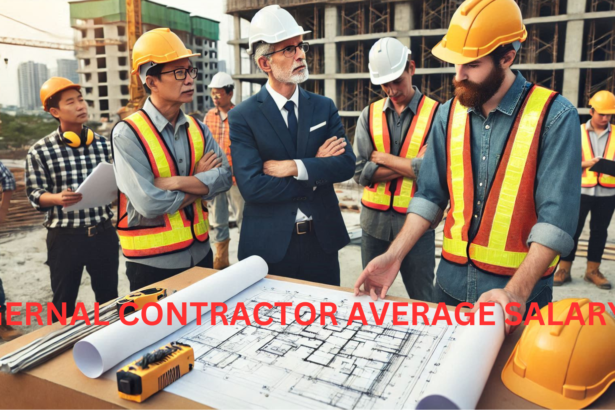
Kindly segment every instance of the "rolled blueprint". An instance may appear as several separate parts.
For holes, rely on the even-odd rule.
[[[504,313],[500,305],[496,303],[494,306],[484,307],[485,312],[494,312],[485,319],[488,321],[494,321],[496,325],[479,325],[479,324],[464,326],[457,336],[456,341],[447,353],[438,371],[431,380],[430,386],[419,401],[416,408],[421,409],[475,409],[480,398],[505,337]],[[478,323],[478,311],[475,317]]]
[[[201,314],[209,313],[212,302],[224,302],[265,277],[268,271],[267,263],[259,256],[252,256],[208,277],[166,298],[159,302],[162,308],[162,320],[158,325],[150,326],[143,322],[144,311],[138,311],[128,320],[132,321],[135,317],[139,319],[138,323],[131,326],[118,322],[108,326],[78,342],[73,349],[73,356],[78,368],[88,377],[96,378],[112,367],[131,355],[162,339],[183,326],[175,317],[171,326],[167,324],[168,304],[174,303],[179,312],[183,303],[187,304],[187,323],[194,321],[197,316],[197,308],[189,305],[190,303],[207,302],[208,306],[201,309]],[[159,316],[155,309],[146,310],[148,320],[153,321]]]

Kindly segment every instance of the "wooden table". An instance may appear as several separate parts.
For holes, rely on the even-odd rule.
[[[93,379],[88,378],[79,371],[74,362],[71,350],[35,368],[15,375],[0,372],[0,408],[207,408],[207,406],[168,392],[160,392],[143,403],[137,403],[120,399],[117,393],[117,385],[114,381],[101,378]],[[501,381],[500,374],[521,333],[521,328],[504,342],[477,407],[479,408],[539,408],[538,406],[515,395],[506,388]],[[182,289],[216,272],[217,271],[196,267],[156,285],[177,290]],[[57,329],[61,325],[55,324],[30,333],[0,347],[0,357],[5,355],[28,343]],[[612,386],[592,407],[597,408],[615,408],[615,387]],[[267,277],[272,279],[302,283],[351,292],[351,289],[317,284],[272,276]],[[389,300],[408,301],[408,299],[388,297]]]

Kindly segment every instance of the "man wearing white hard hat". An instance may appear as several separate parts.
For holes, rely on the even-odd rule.
[[[239,247],[239,259],[258,254],[266,260],[271,274],[335,285],[340,283],[338,251],[350,241],[342,218],[333,184],[353,178],[355,156],[347,142],[345,132],[333,101],[325,97],[307,92],[297,85],[308,79],[308,70],[305,55],[310,46],[302,40],[305,32],[288,12],[275,5],[262,8],[251,21],[248,52],[268,78],[267,84],[256,94],[229,112],[231,151],[237,184],[246,203]]]
[[[410,202],[416,191],[418,172],[438,103],[421,93],[412,83],[415,65],[411,58],[411,51],[397,39],[388,37],[378,40],[370,50],[369,59],[370,78],[373,84],[380,85],[387,97],[371,104],[362,111],[355,134],[355,147],[357,159],[354,180],[363,186],[361,218],[362,238],[361,250],[363,269],[373,259],[385,252],[403,227]],[[433,229],[428,229],[403,259],[400,270],[406,290],[411,299],[430,301],[432,296],[435,262],[435,237]]]
[[[232,206],[238,228],[240,229],[243,213],[244,201],[236,184],[235,178],[233,178],[233,184],[229,191],[214,198],[208,205],[211,228],[211,239],[215,246],[214,269],[223,269],[229,266],[229,246],[230,242],[229,229],[229,204]],[[226,155],[229,163],[232,168],[228,119],[228,112],[235,106],[231,100],[233,96],[234,82],[230,74],[219,72],[213,76],[209,86],[212,100],[215,106],[205,115],[204,122],[212,133],[213,137]]]

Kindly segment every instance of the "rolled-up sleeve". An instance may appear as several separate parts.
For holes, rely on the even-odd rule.
[[[581,184],[581,138],[579,118],[577,110],[566,100],[559,96],[554,102],[542,137],[536,181],[535,201],[538,220],[532,229],[528,238],[528,245],[534,242],[539,243],[557,252],[562,256],[567,256],[572,250],[574,246],[573,238],[577,225],[580,206]]]
[[[184,192],[161,190],[154,185],[154,176],[148,158],[133,132],[126,124],[120,123],[114,128],[112,141],[114,150],[114,169],[119,190],[127,196],[134,209],[142,216],[146,218],[154,218],[166,214],[172,214],[178,211],[185,196]]]
[[[449,110],[450,101],[437,111],[429,138],[429,143],[424,158],[418,162],[413,161],[413,169],[416,165],[415,173],[420,169],[420,174],[417,181],[417,191],[410,203],[407,212],[416,214],[422,217],[431,223],[434,224],[448,204],[449,198],[449,194],[446,177],[446,162],[447,158],[446,151],[446,134],[447,114]]]
[[[226,155],[214,138],[208,127],[199,122],[200,125],[204,132],[205,138],[205,153],[212,151],[222,160],[222,164],[220,167],[193,175],[201,182],[208,187],[209,191],[207,195],[202,197],[205,200],[210,200],[220,193],[228,191],[232,185],[232,171]]]
[[[372,144],[368,126],[369,106],[363,110],[360,116],[356,127],[354,147],[356,159],[355,173],[353,178],[355,182],[363,186],[371,186],[373,177],[379,166],[369,160],[373,151],[373,146]]]

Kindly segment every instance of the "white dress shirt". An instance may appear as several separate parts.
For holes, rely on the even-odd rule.
[[[274,90],[271,86],[269,82],[266,82],[266,88],[273,99],[281,114],[288,128],[288,112],[284,106],[289,101],[288,99]],[[302,181],[308,179],[307,169],[301,160],[294,159],[299,174],[293,178]],[[290,99],[295,105],[295,115],[299,123],[299,112],[298,108],[299,102],[299,88],[297,85],[295,91]],[[296,217],[296,222],[299,222],[309,220],[313,220],[311,216],[306,216],[299,208]]]

